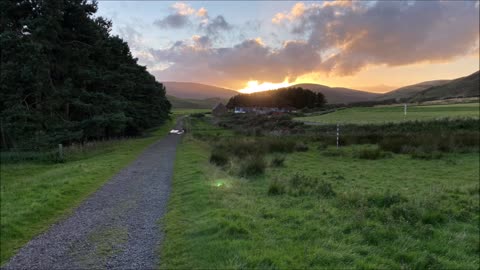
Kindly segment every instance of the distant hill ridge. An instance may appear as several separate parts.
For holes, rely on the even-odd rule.
[[[399,99],[410,98],[414,95],[430,87],[439,85],[444,84],[450,81],[451,80],[435,80],[431,81],[427,81],[411,85],[406,86],[390,91],[379,96],[375,99],[378,100]]]
[[[299,87],[322,93],[330,104],[336,104],[372,101],[382,101],[396,99],[411,102],[417,102],[431,100],[436,100],[460,97],[475,97],[480,96],[479,91],[479,71],[470,75],[452,80],[439,80],[427,81],[402,87],[383,94],[375,93],[359,90],[340,87],[330,87],[318,84],[297,84],[289,87]],[[210,108],[219,102],[225,102],[230,98],[240,93],[230,89],[197,83],[185,82],[163,82],[167,90],[168,97],[174,108]]]
[[[327,103],[332,104],[336,104],[358,102],[369,101],[381,95],[381,94],[363,91],[361,90],[352,89],[340,87],[329,87],[324,85],[316,84],[296,84],[291,87],[299,87],[311,90],[315,92],[320,92],[327,98]]]
[[[238,92],[230,89],[203,84],[198,83],[186,82],[161,82],[166,88],[167,95],[172,96],[183,99],[197,99],[218,98],[227,99],[239,93]]]
[[[212,109],[216,104],[221,103],[226,104],[228,100],[226,99],[217,98],[197,99],[184,99],[178,98],[174,96],[167,96],[168,99],[172,105],[173,108],[194,109]]]
[[[480,75],[479,71],[478,71],[467,76],[452,80],[444,84],[439,85],[430,87],[412,96],[410,100],[414,102],[434,100],[442,99],[455,98],[459,98],[476,97],[480,96],[480,89],[479,81]]]

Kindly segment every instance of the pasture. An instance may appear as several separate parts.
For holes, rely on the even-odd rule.
[[[331,113],[320,115],[314,115],[303,117],[298,117],[293,120],[304,122],[309,122],[323,124],[334,124],[338,123],[343,124],[370,124],[395,123],[407,121],[425,121],[448,118],[452,119],[459,118],[479,118],[480,114],[479,107],[480,103],[467,103],[463,104],[435,105],[408,105],[407,110],[407,116],[404,115],[404,106],[387,106],[365,107],[358,107],[341,109]]]
[[[327,269],[349,268],[374,269],[477,269],[480,262],[479,255],[479,159],[478,150],[444,153],[426,158],[421,155],[385,152],[374,145],[352,145],[336,148],[308,138],[248,136],[237,134],[232,138],[231,130],[224,130],[209,123],[208,118],[192,119],[191,129],[178,150],[169,210],[164,219],[165,241],[161,251],[161,269],[214,268],[242,269],[247,268],[280,269],[320,268]],[[248,174],[243,173],[246,168],[257,168]],[[207,133],[208,127],[216,132]]]

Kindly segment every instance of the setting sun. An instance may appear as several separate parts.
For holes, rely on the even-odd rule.
[[[289,83],[288,80],[283,81],[285,82],[279,83],[262,82],[260,85],[258,81],[254,80],[250,81],[248,81],[246,87],[242,89],[237,90],[242,93],[251,93],[263,91],[276,89],[290,86],[293,83]]]

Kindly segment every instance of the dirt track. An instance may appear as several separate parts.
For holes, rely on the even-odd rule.
[[[86,200],[66,219],[54,225],[44,233],[33,239],[25,246],[5,265],[5,269],[108,269],[149,269],[156,268],[159,262],[158,251],[163,236],[159,227],[159,219],[165,214],[172,179],[176,148],[181,139],[180,135],[170,134],[148,148],[132,163],[121,171],[90,197]],[[181,124],[177,122],[177,128],[181,128]]]

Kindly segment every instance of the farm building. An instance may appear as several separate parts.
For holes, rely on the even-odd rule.
[[[227,113],[228,111],[226,107],[223,103],[218,103],[212,110],[212,115],[215,116],[221,116]]]

